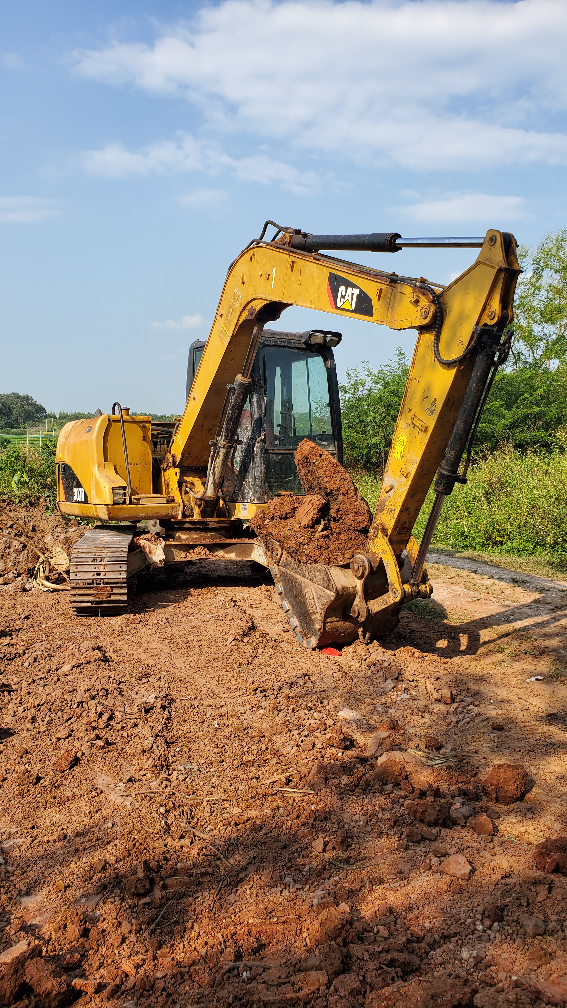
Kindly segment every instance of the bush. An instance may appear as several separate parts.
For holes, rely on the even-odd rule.
[[[347,382],[340,386],[343,430],[345,467],[374,472],[383,471],[391,443],[410,365],[401,349],[397,347],[395,359],[375,371],[365,362],[363,370],[349,369],[346,374]]]
[[[27,451],[24,445],[13,445],[0,450],[0,499],[26,505],[43,500],[49,509],[55,507],[56,497],[56,479],[55,462],[56,442],[52,441],[43,444],[41,448],[31,448]]]
[[[532,452],[522,454],[510,447],[505,447],[478,461],[469,468],[468,484],[456,488],[445,500],[432,545],[463,551],[468,550],[526,557],[533,556],[543,558],[556,567],[567,567],[567,454],[563,451],[541,456]],[[380,486],[379,481],[369,474],[359,473],[354,477],[358,487],[371,506],[375,506]],[[414,534],[419,541],[423,532],[435,495],[431,488],[414,528]]]
[[[544,457],[531,452],[523,454],[508,447],[499,450],[478,462],[469,471],[469,483],[458,488],[446,499],[434,540],[436,544],[455,549],[486,550],[523,556],[554,556],[567,563],[567,454],[558,451]],[[432,490],[416,524],[418,536],[423,531],[433,496]]]

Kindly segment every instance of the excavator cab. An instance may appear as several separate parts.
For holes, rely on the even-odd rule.
[[[226,469],[222,490],[224,499],[231,511],[232,504],[266,503],[282,491],[304,494],[295,463],[295,451],[305,437],[330,453],[342,464],[342,430],[339,393],[333,349],[342,339],[342,333],[318,330],[296,333],[264,329],[251,373],[252,385],[241,413],[237,433],[237,445],[232,459]],[[189,348],[186,394],[188,398],[206,343],[196,340]]]

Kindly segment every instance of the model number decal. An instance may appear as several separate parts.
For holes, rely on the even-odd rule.
[[[60,488],[57,499],[61,499],[59,495],[62,489],[62,498],[65,502],[82,503],[89,503],[88,496],[79,479],[69,464],[61,461],[58,465],[59,470]]]
[[[343,311],[349,311],[355,314],[369,317],[373,317],[373,305],[371,297],[359,287],[352,284],[350,280],[334,273],[329,273],[327,287],[327,291],[330,303],[333,308]]]
[[[392,453],[393,458],[399,461],[401,461],[404,453],[407,440],[407,435],[399,435],[396,440]]]

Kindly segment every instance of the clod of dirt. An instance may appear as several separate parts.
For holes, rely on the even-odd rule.
[[[64,974],[53,964],[39,958],[29,960],[25,968],[25,980],[35,993],[42,1008],[61,1008],[72,1000],[76,995]]]
[[[462,854],[456,854],[450,856],[443,861],[438,869],[443,873],[456,878],[464,880],[468,880],[472,871],[472,866]]]
[[[520,800],[525,791],[528,779],[528,773],[524,767],[506,763],[500,763],[492,766],[482,781],[482,787],[491,800],[508,805]]]
[[[538,868],[542,871],[551,873],[557,871],[563,874],[567,874],[567,837],[557,837],[548,839],[543,841],[536,846],[534,852],[534,859]]]
[[[543,935],[545,932],[545,922],[540,918],[534,916],[522,915],[520,919],[522,927],[525,932],[529,937],[533,937]]]
[[[352,478],[328,452],[304,438],[294,454],[300,480],[307,496],[297,496],[286,492],[273,499],[265,510],[257,513],[250,523],[259,536],[270,535],[296,560],[303,563],[341,564],[349,562],[355,554],[366,552],[371,519],[370,509],[356,488]]]
[[[417,978],[408,983],[399,983],[383,989],[372,992],[366,999],[366,1008],[439,1008],[440,1004],[444,1008],[472,1008],[477,986],[468,980],[457,979],[447,976],[438,976],[433,978],[421,977]]]
[[[531,980],[531,985],[536,996],[541,998],[545,1003],[562,1006],[567,1002],[567,977],[554,975],[550,980],[546,980],[538,978]]]
[[[447,801],[435,801],[427,799],[421,800],[418,799],[407,803],[407,810],[415,819],[429,826],[440,825],[446,825],[450,819],[450,803]]]
[[[463,826],[467,823],[468,819],[472,817],[474,809],[470,806],[460,804],[451,807],[449,815],[451,824],[456,825]]]
[[[425,735],[423,739],[423,744],[425,749],[436,751],[441,750],[444,746],[443,742],[439,740],[436,736],[429,735]]]
[[[61,773],[68,772],[78,761],[76,752],[66,749],[61,752],[53,765],[53,769]]]
[[[469,828],[479,835],[483,835],[492,836],[494,832],[494,825],[491,819],[484,812],[474,817],[469,818],[467,824]]]
[[[411,843],[421,843],[422,840],[435,840],[437,836],[438,830],[427,826],[410,826],[404,832],[404,836],[407,841]]]
[[[431,845],[431,854],[436,857],[446,857],[448,853],[446,842],[439,840]]]
[[[348,922],[349,916],[348,909],[340,907],[329,907],[319,916],[318,921],[313,938],[313,945],[322,945],[337,939]]]
[[[41,951],[41,945],[29,945],[27,940],[23,940],[0,953],[0,1004],[6,1005],[15,1003],[18,999],[17,995],[20,988],[24,984],[26,966],[33,957],[39,955]]]

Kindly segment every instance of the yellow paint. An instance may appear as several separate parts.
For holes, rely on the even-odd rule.
[[[170,503],[164,494],[152,494],[151,416],[133,416],[123,413],[133,499],[140,498],[146,503],[113,505],[113,488],[127,488],[126,468],[119,416],[104,414],[98,417],[68,423],[62,429],[58,439],[56,462],[69,465],[78,478],[87,498],[87,503],[65,500],[60,472],[58,466],[58,503],[62,513],[105,520],[127,521],[138,520],[136,516],[161,518],[178,516],[180,506]]]

